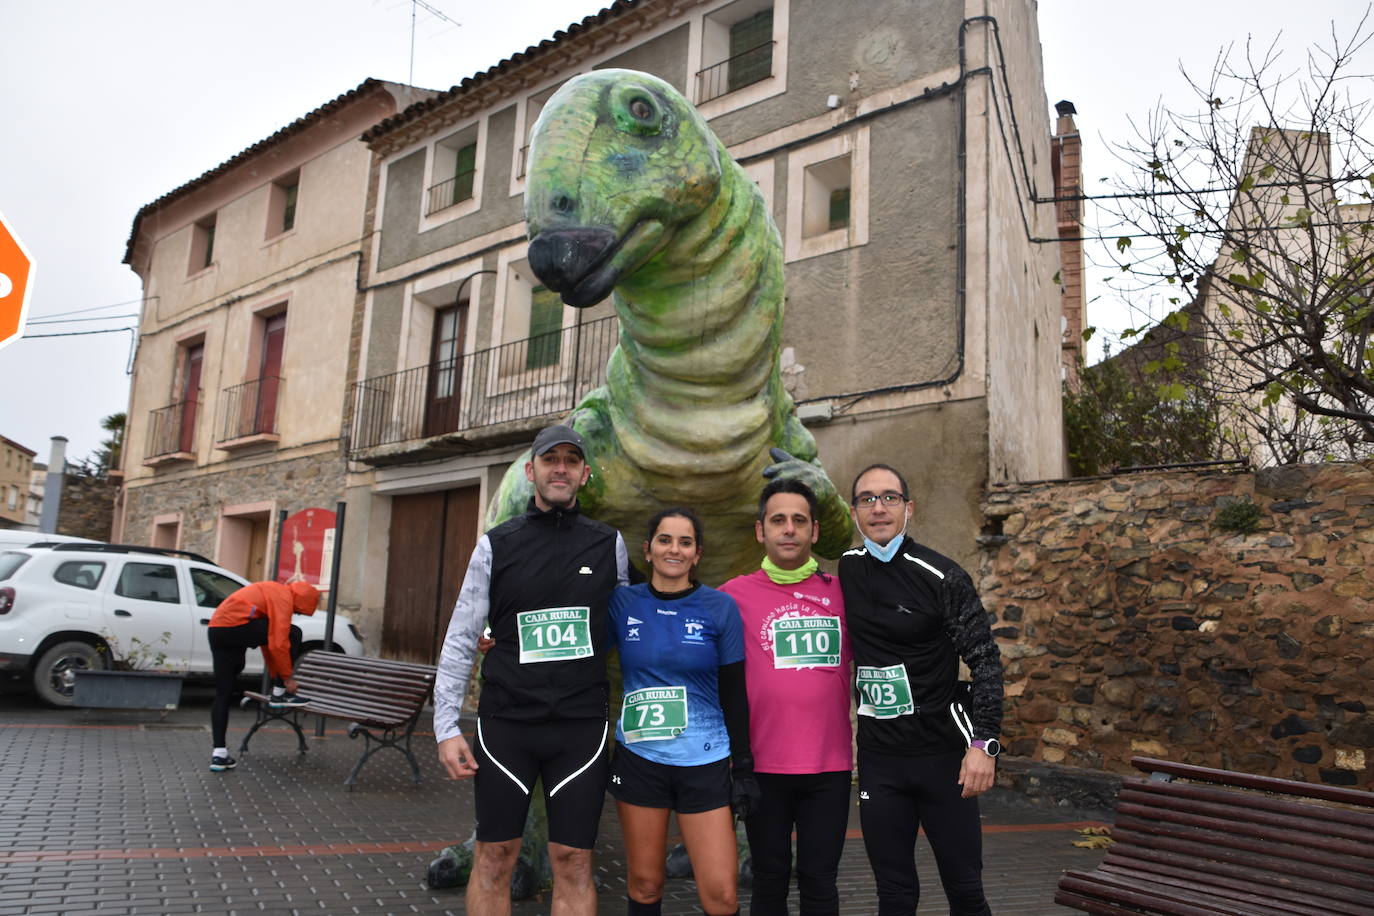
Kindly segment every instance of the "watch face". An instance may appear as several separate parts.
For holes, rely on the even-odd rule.
[[[979,739],[971,742],[972,746],[978,747],[991,757],[995,757],[999,755],[1001,751],[1001,745],[997,738],[983,740]]]

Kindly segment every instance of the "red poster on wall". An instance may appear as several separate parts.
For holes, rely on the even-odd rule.
[[[322,508],[307,508],[288,516],[283,523],[280,541],[277,581],[284,583],[304,581],[325,591],[329,589],[335,538],[336,512]]]

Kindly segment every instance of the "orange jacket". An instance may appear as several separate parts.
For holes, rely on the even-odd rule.
[[[267,668],[272,677],[285,678],[291,676],[290,637],[292,612],[310,615],[314,613],[320,593],[314,586],[299,580],[288,585],[270,581],[262,581],[245,586],[227,596],[214,611],[209,623],[209,627],[230,627],[243,625],[260,616],[266,616],[268,621],[268,640],[262,651]]]

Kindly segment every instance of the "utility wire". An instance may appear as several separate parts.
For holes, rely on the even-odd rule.
[[[129,314],[102,316],[97,316],[81,318],[47,318],[39,320],[29,320],[26,324],[33,325],[41,325],[57,323],[69,323],[99,321],[113,320],[139,317],[139,313],[129,313]]]
[[[84,314],[95,311],[130,305],[140,304],[158,298],[157,296],[150,296],[137,299],[113,303],[105,305],[88,308],[50,314],[42,316],[44,319],[59,318],[68,315]]]
[[[132,332],[137,329],[131,327],[118,328],[86,331],[62,332],[58,332],[43,334],[25,334],[19,339],[32,339],[58,337],[73,336],[80,336],[120,332]]]

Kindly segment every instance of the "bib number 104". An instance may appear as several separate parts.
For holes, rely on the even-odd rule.
[[[589,624],[589,609],[585,607],[565,607],[521,612],[516,615],[519,641],[519,659],[521,664],[525,664],[590,657],[593,653]]]

